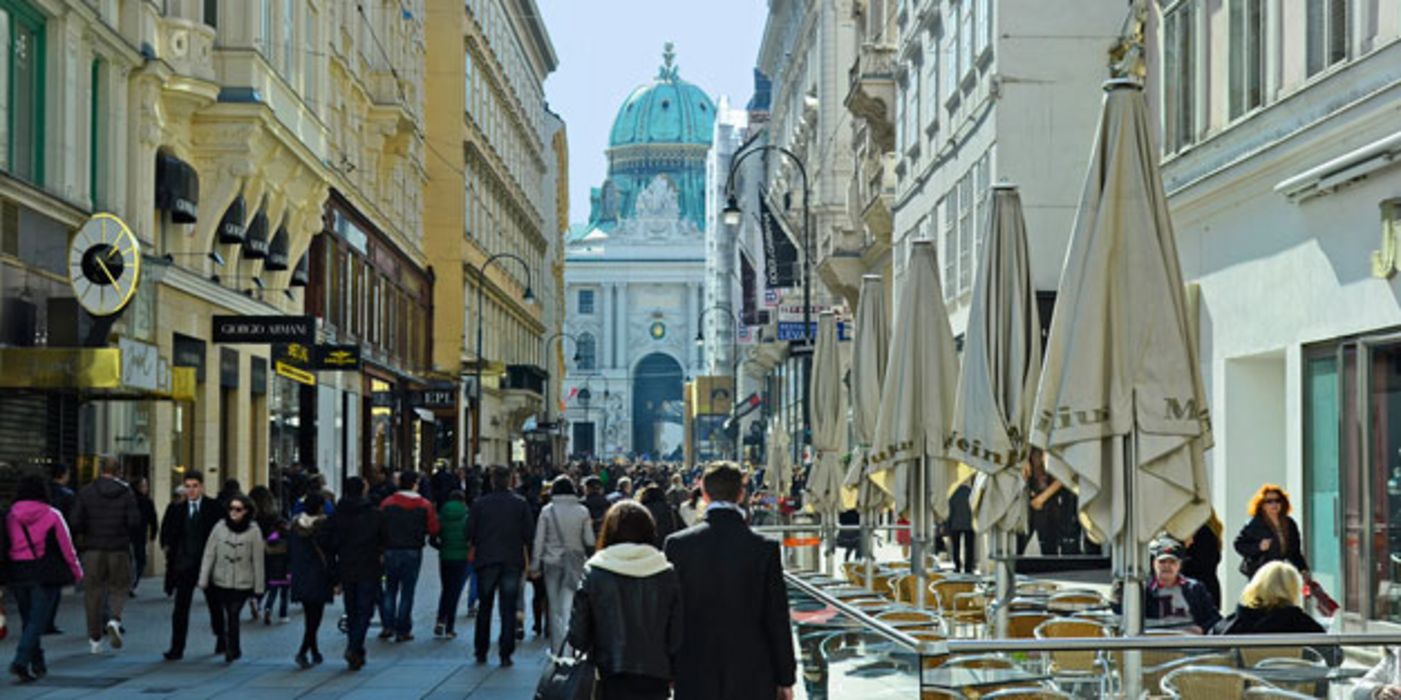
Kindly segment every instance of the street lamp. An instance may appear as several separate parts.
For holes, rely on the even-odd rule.
[[[738,326],[738,319],[728,305],[714,305],[702,311],[698,320],[697,334],[695,339],[698,347],[702,347],[705,339],[703,329],[704,320],[707,314],[713,311],[720,311],[726,314],[731,322],[730,332],[731,336],[731,393],[730,412],[732,417],[737,404],[738,390],[737,377],[738,359],[736,330]],[[726,430],[731,436],[732,459],[738,461],[737,429],[732,425],[730,430]]]
[[[550,345],[556,339],[570,338],[575,342],[576,350],[571,359],[577,366],[581,358],[578,348],[578,344],[579,340],[576,334],[561,331],[553,334],[545,340],[545,347],[547,368],[549,361],[548,356]],[[545,391],[546,407],[545,416],[548,422],[551,411],[550,403],[552,403],[549,390],[550,374],[547,369],[545,383]]]
[[[812,247],[811,242],[810,185],[804,161],[786,147],[770,144],[765,144],[752,147],[741,152],[732,160],[726,182],[727,203],[722,212],[722,220],[726,225],[735,226],[741,222],[741,212],[735,190],[735,175],[742,161],[757,153],[772,151],[787,157],[795,164],[802,181],[803,199],[802,229],[803,262],[802,288],[803,292],[803,321],[802,336],[805,346],[810,349],[812,341],[811,292],[810,288]],[[810,390],[811,352],[803,355],[801,382],[802,426],[800,446],[807,444],[809,438],[810,418]]]
[[[476,269],[477,277],[476,355],[474,396],[475,404],[472,414],[473,424],[470,464],[474,467],[478,466],[482,407],[482,370],[484,361],[483,352],[483,321],[484,287],[486,283],[486,271],[494,263],[501,259],[510,259],[520,264],[525,272],[526,282],[522,300],[528,303],[535,301],[531,285],[531,273],[529,265],[520,257],[511,253],[498,253],[489,257]]]

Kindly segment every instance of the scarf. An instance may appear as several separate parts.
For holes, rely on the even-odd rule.
[[[648,544],[621,543],[608,546],[594,554],[586,563],[586,567],[603,569],[621,575],[636,578],[645,578],[672,569],[672,565],[658,549]]]
[[[234,533],[242,533],[248,530],[252,520],[245,514],[244,518],[240,521],[236,521],[231,517],[226,515],[224,522],[227,528]]]

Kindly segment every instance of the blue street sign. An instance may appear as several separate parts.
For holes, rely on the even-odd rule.
[[[799,340],[803,338],[803,322],[779,322],[777,330],[778,340],[783,341]],[[838,341],[850,341],[847,324],[843,322],[838,322]],[[815,320],[811,325],[811,337],[816,338],[817,324]]]

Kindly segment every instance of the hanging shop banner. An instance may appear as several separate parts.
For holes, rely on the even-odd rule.
[[[316,384],[315,374],[311,371],[312,365],[312,347],[307,343],[280,343],[272,345],[272,356],[274,372],[278,375],[299,383],[311,386]]]
[[[326,371],[348,371],[359,370],[361,366],[361,347],[357,344],[319,344],[315,346],[314,365],[317,370]]]
[[[289,316],[285,315],[263,316],[231,316],[215,315],[213,319],[213,342],[227,344],[250,344],[301,343],[310,345],[315,336],[315,319],[311,316]]]
[[[457,388],[451,384],[450,385],[436,386],[421,390],[415,390],[410,393],[410,399],[412,407],[428,409],[448,409],[457,407]]]
[[[783,223],[770,206],[767,197],[760,197],[760,220],[765,252],[765,286],[770,289],[791,287],[796,286],[798,252]]]

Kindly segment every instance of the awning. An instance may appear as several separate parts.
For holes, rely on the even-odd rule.
[[[433,412],[427,409],[421,408],[413,408],[414,411],[420,421],[428,423],[436,423],[436,418]]]
[[[156,172],[156,207],[169,212],[173,222],[183,224],[195,223],[197,219],[197,210],[199,195],[199,180],[197,171],[188,163],[170,154],[162,153],[157,155]]]
[[[268,220],[265,210],[260,209],[248,226],[242,246],[244,259],[264,259],[267,255],[269,246],[268,241]]]
[[[244,221],[246,217],[246,204],[243,196],[239,195],[233,201],[225,212],[218,227],[218,243],[223,244],[240,244],[244,241],[246,232]]]
[[[309,252],[304,252],[300,258],[291,275],[289,286],[294,287],[306,287],[309,283]]]
[[[267,271],[284,271],[288,269],[288,257],[289,235],[284,225],[279,227],[276,233],[269,243],[263,269]]]

